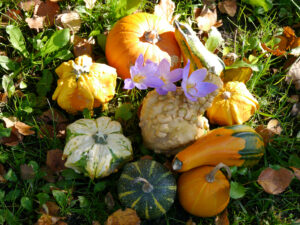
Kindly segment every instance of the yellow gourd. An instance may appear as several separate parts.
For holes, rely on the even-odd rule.
[[[244,83],[236,81],[232,81],[224,84],[224,87],[220,90],[218,95],[215,98],[213,102],[211,107],[207,109],[207,116],[210,122],[216,124],[224,126],[242,124],[250,118],[259,107],[258,101],[255,99],[246,87]]]
[[[52,97],[53,100],[57,100],[59,106],[69,113],[74,114],[85,109],[86,108],[90,110],[105,104],[112,99],[115,93],[116,80],[117,76],[116,69],[105,64],[93,63],[92,58],[86,55],[76,57],[75,61],[70,60],[61,64],[55,71],[59,77],[57,83],[57,87]]]

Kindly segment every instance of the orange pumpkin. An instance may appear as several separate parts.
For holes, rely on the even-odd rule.
[[[171,65],[171,70],[180,67],[181,57],[180,49],[175,39],[174,32],[174,28],[165,19],[152,14],[144,13],[136,13],[123,18],[117,22],[107,36],[106,45],[106,57],[109,65],[117,69],[118,74],[122,79],[130,78],[130,66],[134,65],[136,60],[140,54],[143,54],[145,61],[149,60],[158,63],[164,58],[168,60]]]
[[[185,210],[191,214],[196,216],[203,217],[210,217],[215,216],[224,210],[227,206],[229,202],[230,198],[230,185],[228,180],[225,176],[219,169],[225,166],[230,179],[230,170],[227,166],[221,163],[214,167],[210,166],[206,166],[198,167],[192,170],[186,172],[182,174],[179,178],[177,187],[179,198],[180,203]]]

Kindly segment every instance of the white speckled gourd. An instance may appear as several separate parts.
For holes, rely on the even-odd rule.
[[[130,140],[122,134],[122,128],[119,122],[113,121],[108,117],[100,117],[96,119],[80,119],[67,126],[67,139],[63,154],[63,158],[67,158],[65,165],[66,167],[74,169],[77,173],[83,173],[93,179],[107,176],[116,171],[126,162],[132,159],[132,148]]]
[[[171,154],[175,154],[187,145],[191,143],[206,133],[209,129],[208,120],[202,115],[211,105],[214,98],[218,93],[219,89],[223,84],[219,76],[209,73],[206,77],[204,81],[216,84],[219,88],[205,97],[199,98],[194,102],[187,99],[183,91],[179,86],[175,92],[170,92],[166,95],[160,95],[154,90],[148,93],[142,102],[142,106],[140,114],[140,121],[139,125],[141,129],[145,146],[153,150],[157,153]]]

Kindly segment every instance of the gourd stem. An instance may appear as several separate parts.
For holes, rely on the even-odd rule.
[[[226,170],[228,179],[232,178],[231,177],[231,172],[229,167],[223,163],[219,163],[210,173],[206,175],[206,179],[208,183],[209,182],[211,183],[215,181],[215,176],[218,171],[222,168],[225,168]]]
[[[152,44],[156,44],[161,39],[156,30],[149,30],[151,31],[147,31],[144,33],[144,37],[146,41]]]
[[[222,95],[223,99],[227,100],[228,99],[231,97],[231,93],[227,91],[223,92]]]
[[[141,182],[143,182],[142,190],[146,193],[148,193],[152,192],[153,188],[154,189],[152,185],[144,178],[140,177],[138,177],[134,179],[134,183]]]

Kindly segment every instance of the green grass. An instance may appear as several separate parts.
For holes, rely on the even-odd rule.
[[[232,181],[237,182],[245,188],[245,195],[239,199],[231,199],[228,208],[230,222],[235,225],[256,224],[288,225],[300,218],[300,181],[294,178],[287,190],[279,195],[268,195],[256,181],[261,171],[268,167],[290,167],[294,153],[299,157],[300,143],[296,136],[300,129],[299,120],[291,115],[292,104],[288,100],[291,95],[299,94],[294,85],[288,84],[284,81],[287,72],[282,68],[287,57],[278,57],[262,53],[258,43],[262,42],[266,43],[271,41],[282,31],[282,27],[300,22],[300,15],[299,4],[294,1],[279,0],[273,3],[273,8],[267,13],[262,12],[261,8],[251,6],[238,0],[238,11],[236,16],[232,18],[218,12],[218,19],[222,19],[224,25],[218,29],[226,34],[224,46],[241,57],[249,58],[256,51],[258,71],[254,72],[252,78],[247,84],[248,89],[259,101],[260,109],[246,124],[255,127],[266,123],[273,118],[279,120],[283,129],[282,135],[276,137],[272,143],[268,144],[265,155],[257,165],[250,169],[240,168],[232,168],[233,175]],[[58,174],[53,174],[54,183],[44,180],[47,150],[59,148],[64,149],[65,140],[49,136],[42,139],[35,135],[24,137],[23,142],[13,147],[0,145],[0,163],[4,165],[7,173],[5,175],[6,183],[0,183],[0,224],[34,224],[39,218],[39,210],[46,201],[55,201],[60,208],[59,216],[65,217],[65,221],[69,224],[92,224],[92,220],[98,220],[102,225],[110,214],[122,207],[118,199],[116,187],[120,172],[113,174],[108,177],[92,181],[68,169]],[[69,115],[50,99],[56,87],[57,77],[53,69],[68,59],[72,59],[72,45],[68,43],[52,53],[41,56],[35,45],[36,41],[49,39],[56,31],[54,26],[38,33],[29,29],[24,19],[19,19],[8,22],[20,29],[25,39],[26,48],[30,57],[24,57],[9,41],[5,26],[0,27],[0,51],[6,52],[9,59],[14,60],[21,58],[18,69],[14,71],[6,69],[0,66],[0,74],[8,76],[11,84],[7,86],[11,95],[7,104],[1,105],[0,116],[15,116],[21,121],[33,127],[38,134],[42,122],[37,119],[43,112],[49,109],[56,109],[66,116],[70,122],[89,115],[86,112],[78,115]],[[120,120],[125,135],[132,140],[135,160],[144,155],[150,155],[158,161],[163,163],[173,158],[156,154],[143,146],[142,139],[138,125],[137,111],[147,91],[134,90],[130,92],[122,90],[123,82],[118,78],[117,91],[107,110],[95,109],[93,118],[104,115],[115,117],[116,110],[124,103],[130,103],[131,118],[127,121]],[[109,30],[118,19],[124,15],[118,11],[116,5],[103,3],[99,0],[94,10],[85,9],[83,0],[60,1],[61,9],[71,8],[79,11],[82,21],[82,26],[78,34],[83,37],[96,36]],[[166,215],[153,221],[142,221],[143,225],[158,224],[183,225],[191,217],[196,224],[214,224],[214,218],[201,218],[193,217],[184,211],[177,200]],[[201,5],[201,1],[183,0],[176,0],[176,13],[180,15],[180,21],[186,21],[193,18],[193,9]],[[35,173],[34,179],[22,180],[20,166],[24,164],[32,165]],[[46,80],[48,91],[35,92],[36,88],[46,70],[51,74],[52,80]],[[0,16],[8,10],[17,8],[17,3],[7,0],[0,3]],[[105,203],[105,197],[109,191],[113,195],[115,205],[112,209],[108,209]],[[144,1],[143,11],[153,12],[154,1]],[[103,58],[105,54],[97,43],[93,52],[96,58]],[[13,92],[19,88],[24,94],[24,98],[19,97]],[[65,54],[60,58],[54,57],[63,50]],[[20,89],[21,80],[27,87]],[[24,15],[29,18],[33,12],[29,12]],[[274,69],[278,72],[273,73]],[[288,10],[287,14],[284,9]]]

